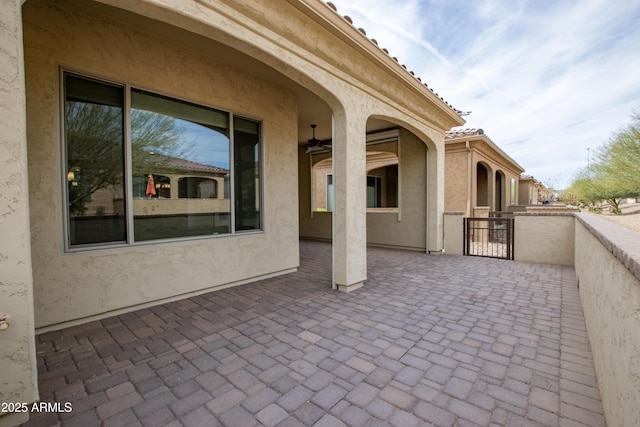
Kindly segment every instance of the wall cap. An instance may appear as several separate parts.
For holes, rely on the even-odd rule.
[[[444,215],[464,215],[464,212],[454,211],[447,211],[449,212],[444,212]]]
[[[566,216],[571,217],[575,216],[575,212],[513,212],[514,217],[515,216]]]
[[[593,214],[589,213],[574,214],[579,222],[602,243],[603,246],[611,253],[640,281],[640,233]]]

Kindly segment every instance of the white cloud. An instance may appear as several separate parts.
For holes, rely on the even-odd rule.
[[[577,169],[586,166],[588,150],[607,142],[612,133],[628,122],[634,108],[640,108],[640,13],[640,2],[611,2],[607,0],[581,0],[573,2],[490,0],[465,1],[457,0],[332,0],[341,15],[350,15],[356,27],[361,27],[425,82],[456,108],[474,111],[467,119],[466,127],[480,127],[500,146],[532,175],[560,187],[566,186]]]

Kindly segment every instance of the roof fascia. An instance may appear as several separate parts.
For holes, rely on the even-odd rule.
[[[399,80],[423,95],[435,106],[456,123],[463,125],[466,121],[445,101],[426,85],[379,47],[366,36],[325,3],[319,0],[288,0],[286,1],[346,43],[364,55],[382,66]]]
[[[445,140],[445,148],[448,143],[452,144],[458,142],[462,142],[469,141],[473,149],[473,146],[484,145],[491,150],[492,150],[513,166],[515,166],[521,173],[526,170],[520,165],[511,157],[492,141],[485,133],[484,135],[476,135],[464,136],[448,139]]]

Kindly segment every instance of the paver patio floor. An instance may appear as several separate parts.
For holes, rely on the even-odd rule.
[[[41,400],[72,404],[72,412],[34,414],[26,425],[103,426],[217,426],[302,426],[406,426],[421,425],[454,426],[601,426],[605,424],[573,268],[472,257],[432,256],[421,253],[374,248],[368,250],[368,280],[363,288],[347,295],[330,289],[331,245],[301,240],[301,268],[295,273],[39,335],[37,345]]]

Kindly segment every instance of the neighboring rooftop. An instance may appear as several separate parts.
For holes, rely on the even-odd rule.
[[[510,161],[522,171],[525,169],[504,151],[486,134],[482,128],[453,128],[445,133],[445,140],[451,140],[463,138],[477,137],[473,140],[481,139],[500,154]],[[458,141],[450,141],[453,142],[460,142]]]
[[[485,135],[484,130],[480,128],[466,128],[462,129],[452,129],[446,132],[445,133],[445,139],[451,139],[460,137],[471,136],[480,136]]]
[[[229,173],[228,169],[196,162],[181,158],[175,157],[153,152],[149,152],[149,163],[151,163],[160,166],[164,169],[173,169],[183,171],[192,171],[218,173]]]

